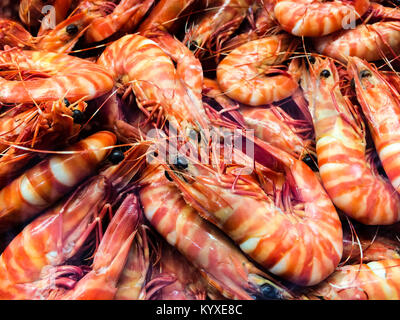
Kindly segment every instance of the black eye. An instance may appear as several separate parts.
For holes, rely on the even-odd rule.
[[[167,171],[165,171],[165,176],[169,181],[173,181],[173,179],[172,179]]]
[[[364,70],[360,72],[360,77],[363,78],[370,77],[372,75],[370,71],[368,70]]]
[[[175,167],[179,170],[183,170],[187,168],[188,168],[188,164],[187,160],[183,157],[177,157]]]
[[[321,77],[326,78],[330,77],[331,74],[329,70],[324,69],[320,74]]]
[[[198,42],[196,41],[190,41],[188,47],[190,50],[196,50],[199,46]]]
[[[119,149],[114,149],[111,154],[110,153],[109,159],[113,164],[117,164],[121,162],[125,157],[123,152]]]
[[[84,121],[84,114],[78,109],[74,109],[73,112],[72,116],[74,120],[74,123],[78,124],[82,124]]]
[[[69,35],[73,35],[77,33],[78,32],[78,28],[77,25],[73,24],[71,24],[66,27],[66,31]]]
[[[67,108],[68,107],[70,106],[70,101],[69,103],[68,99],[64,98],[63,101],[63,102]]]
[[[316,159],[313,156],[309,155],[305,155],[307,156],[303,157],[302,161],[306,163],[312,170],[312,171],[317,172],[319,171],[319,168],[318,168]]]
[[[281,295],[279,291],[273,286],[268,284],[265,284],[261,286],[261,292],[264,299],[271,300],[277,300],[281,299]]]
[[[312,64],[314,64],[316,61],[315,57],[313,56],[309,56],[308,61]]]

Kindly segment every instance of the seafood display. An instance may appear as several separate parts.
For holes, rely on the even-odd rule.
[[[353,0],[19,0],[0,3],[0,300],[400,300],[400,7],[393,1]]]

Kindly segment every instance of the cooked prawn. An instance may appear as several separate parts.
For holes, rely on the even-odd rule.
[[[320,53],[347,63],[348,56],[355,56],[368,61],[373,61],[382,59],[389,55],[396,56],[400,49],[400,21],[383,21],[372,24],[361,24],[354,29],[346,30],[324,37],[313,39],[315,49]]]
[[[192,158],[181,154],[182,160],[171,166],[170,176],[179,187],[186,201],[204,217],[226,233],[247,254],[269,271],[297,284],[308,286],[316,284],[330,275],[339,263],[342,253],[342,228],[338,215],[329,197],[324,190],[317,177],[303,161],[295,159],[285,152],[264,142],[254,140],[261,149],[257,154],[255,172],[264,179],[262,187],[254,175],[242,174],[244,167],[234,163],[230,165],[225,164],[216,155],[210,154],[211,159],[220,160],[214,166],[203,164]],[[263,166],[259,166],[259,161],[263,161]],[[235,150],[236,156],[241,155]],[[251,164],[255,160],[249,159]]]
[[[110,151],[110,147],[114,145],[116,141],[115,135],[110,132],[105,131],[101,131],[90,136],[67,149],[67,153],[51,156],[25,172],[0,191],[0,229],[5,229],[28,220],[43,210],[49,207],[71,190],[81,181],[94,173],[99,163],[103,161]]]
[[[208,126],[201,99],[193,92],[201,92],[201,82],[198,89],[189,87],[187,83],[192,83],[189,77],[181,78],[175,67],[173,62],[157,43],[140,35],[128,35],[121,38],[106,48],[97,63],[107,69],[116,81],[120,79],[123,84],[129,84],[135,94],[139,107],[143,110],[147,107],[151,107],[151,114],[155,114],[158,109],[162,111],[166,120],[180,132],[184,133],[191,130],[207,132]],[[179,69],[196,79],[202,79],[201,71],[196,67],[188,66],[184,69],[182,64]],[[182,62],[182,57],[179,53],[178,57]],[[193,61],[189,59],[185,61]]]
[[[57,285],[57,266],[62,265],[79,251],[98,222],[99,214],[107,200],[107,185],[105,177],[98,177],[82,188],[78,189],[74,194],[27,225],[20,234],[15,237],[0,256],[0,299],[42,299],[47,297],[52,286]],[[44,285],[40,285],[40,280],[44,281]],[[49,277],[53,279],[45,281]]]
[[[194,266],[198,268],[211,288],[228,298],[241,299],[251,299],[256,297],[263,298],[263,289],[270,290],[271,295],[264,298],[291,298],[290,294],[281,287],[270,281],[268,276],[254,266],[221,232],[209,223],[201,218],[195,210],[185,202],[176,186],[170,180],[170,173],[164,170],[162,166],[156,164],[148,165],[147,173],[143,173],[143,177],[140,182],[142,186],[139,193],[145,216],[153,226],[169,244],[173,246],[191,262]]]
[[[317,0],[276,0],[274,11],[275,16],[279,24],[284,30],[297,36],[314,37],[318,37],[326,35],[345,28],[346,23],[350,23],[352,19],[358,19],[370,8],[370,0],[327,1]]]
[[[113,88],[114,82],[111,75],[102,67],[92,62],[79,58],[64,54],[39,51],[24,51],[17,49],[9,49],[11,50],[0,51],[0,64],[2,68],[0,82],[0,102],[5,103],[38,103],[48,101],[54,101],[65,98],[72,102],[82,99],[90,100],[106,93]],[[21,75],[25,73],[29,73],[33,76],[28,80],[24,80]],[[14,73],[17,79],[8,80],[10,76],[10,73]],[[35,73],[39,77],[34,77]]]
[[[127,259],[127,261],[121,274],[117,286],[117,291],[114,297],[114,300],[141,300],[146,298],[146,290],[145,286],[147,282],[148,276],[151,271],[150,251],[147,236],[146,228],[139,220],[139,225]]]
[[[296,42],[290,35],[282,34],[251,41],[235,49],[226,57],[220,62],[217,68],[217,78],[219,86],[226,95],[233,99],[245,104],[253,106],[258,106],[268,104],[288,97],[295,92],[298,87],[298,75],[296,75],[294,66],[296,60],[292,61],[287,71],[282,70],[276,65],[286,60],[291,49]]]
[[[348,71],[354,79],[355,87],[358,101],[366,118],[373,140],[384,170],[395,189],[400,193],[400,169],[399,156],[400,136],[399,132],[400,124],[400,97],[398,93],[378,70],[372,65],[367,62],[356,57],[349,57]]]
[[[310,112],[313,118],[316,135],[316,148],[320,173],[323,184],[334,204],[344,212],[353,218],[365,224],[381,225],[386,224],[392,224],[400,220],[400,197],[387,179],[380,176],[368,163],[366,155],[366,142],[363,121],[349,100],[342,95],[339,84],[339,75],[336,67],[331,59],[316,58],[308,69],[303,66],[302,87],[305,92]]]
[[[140,216],[140,211],[137,197],[133,194],[129,194],[122,203],[109,224],[96,252],[92,266],[92,270],[77,282],[73,289],[60,293],[53,293],[55,299],[60,300],[113,300],[118,290],[117,283],[123,270],[129,254],[132,243],[135,239],[137,222]]]

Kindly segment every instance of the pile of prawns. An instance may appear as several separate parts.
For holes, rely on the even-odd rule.
[[[158,0],[22,0],[18,2],[4,1],[0,8],[0,299],[192,300],[197,299],[400,299],[400,161],[400,9],[394,1],[346,0]],[[240,146],[226,143],[227,137],[242,140]],[[252,154],[243,145],[253,145]],[[223,155],[235,154],[228,162]]]

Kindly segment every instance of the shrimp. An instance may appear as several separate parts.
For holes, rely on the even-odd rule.
[[[142,300],[146,298],[146,290],[145,286],[147,281],[148,274],[151,273],[150,268],[151,270],[150,251],[146,232],[146,226],[139,222],[134,242],[133,242],[128,256],[127,261],[121,274],[117,286],[117,291],[114,297],[114,300]]]
[[[388,55],[392,55],[396,56],[400,49],[400,21],[383,21],[372,24],[361,24],[354,29],[346,30],[324,37],[314,39],[313,44],[317,52],[346,63],[349,56],[355,56],[370,61],[380,60]]]
[[[128,35],[121,38],[106,48],[96,63],[109,71],[115,80],[120,79],[125,84],[129,84],[135,94],[138,105],[147,115],[155,114],[160,108],[171,125],[183,133],[193,130],[200,132],[205,132],[204,137],[207,136],[208,124],[201,100],[196,92],[201,92],[201,82],[198,89],[189,87],[187,83],[198,83],[202,76],[201,72],[196,67],[188,66],[185,70],[179,62],[181,72],[186,72],[188,76],[182,79],[176,69],[173,62],[157,43],[139,35]],[[144,109],[151,106],[151,113]],[[185,57],[179,54],[180,61]],[[194,79],[189,79],[190,74]]]
[[[65,98],[72,102],[82,99],[90,100],[103,95],[113,88],[114,82],[110,74],[102,67],[92,62],[65,54],[39,51],[23,51],[19,49],[9,49],[11,50],[0,51],[0,64],[2,68],[0,80],[0,102],[5,103],[30,103],[34,102],[38,103],[48,101],[54,101]],[[21,79],[24,74],[31,74],[28,80]],[[15,74],[16,79],[9,78],[11,73]]]
[[[52,286],[57,285],[58,280],[54,277],[57,273],[57,267],[63,264],[77,253],[86,241],[89,235],[96,225],[100,217],[99,213],[107,201],[108,196],[107,185],[105,177],[97,177],[84,186],[78,189],[74,194],[27,225],[8,245],[0,257],[0,299],[43,299],[47,297]],[[45,281],[44,285],[39,285],[41,281]]]
[[[4,187],[10,181],[15,178],[24,166],[35,158],[37,154],[36,152],[29,152],[25,148],[37,150],[45,148],[48,150],[50,148],[63,147],[68,140],[79,133],[81,125],[74,117],[75,114],[82,114],[86,108],[86,103],[82,102],[71,104],[66,100],[62,99],[61,101],[42,103],[35,107],[21,105],[14,107],[0,114],[0,151],[3,155],[0,159],[0,188]]]
[[[192,4],[196,2],[195,0],[160,0],[156,5],[151,11],[149,15],[141,24],[138,30],[140,34],[144,35],[148,32],[154,31],[156,29],[167,31],[171,31],[177,19],[179,19],[182,13],[189,8]]]
[[[258,150],[253,160],[236,149],[232,150],[240,161],[233,161],[232,165],[225,164],[223,157],[211,152],[210,157],[213,161],[213,165],[200,163],[191,156],[180,154],[176,164],[170,164],[169,176],[173,179],[187,202],[205,218],[223,231],[249,256],[270,272],[298,285],[311,286],[323,280],[331,274],[340,261],[342,253],[342,229],[340,220],[334,206],[314,173],[303,161],[294,158],[285,152],[267,143],[254,139]],[[255,175],[241,174],[245,168],[241,161],[245,163],[255,163]],[[259,182],[258,175],[264,180]]]
[[[66,300],[113,300],[118,290],[117,283],[123,270],[129,254],[131,246],[136,234],[135,230],[140,213],[137,197],[133,194],[128,194],[111,220],[96,252],[92,266],[92,270],[77,282],[73,289],[60,293],[54,293],[49,299]]]
[[[102,131],[94,134],[84,139],[67,149],[65,154],[54,155],[44,160],[35,166],[25,172],[0,191],[0,228],[4,230],[9,227],[26,221],[53,204],[58,200],[66,193],[72,190],[81,181],[94,173],[99,163],[103,161],[116,141],[115,135],[110,132]]]
[[[311,290],[307,295],[309,296],[326,300],[399,300],[400,296],[400,259],[389,259],[385,260],[375,261],[365,264],[344,266],[339,268],[329,278],[319,285]]]
[[[227,57],[220,62],[217,68],[217,80],[221,89],[227,96],[244,104],[255,106],[265,105],[291,96],[298,89],[298,75],[296,74],[295,59],[291,63],[287,72],[282,70],[277,66],[273,66],[286,60],[288,54],[285,52],[290,52],[295,42],[291,36],[284,34],[264,38],[248,42],[232,51]]]
[[[303,66],[302,86],[309,104],[309,109],[313,118],[316,135],[316,148],[321,179],[326,190],[336,206],[351,217],[365,224],[374,225],[392,224],[400,220],[400,197],[389,181],[379,175],[368,163],[366,155],[366,145],[364,125],[360,116],[356,114],[354,107],[349,100],[342,96],[339,84],[339,75],[332,59],[315,58],[307,70]]]
[[[205,13],[192,25],[186,34],[183,42],[187,45],[194,48],[195,56],[202,56],[205,52],[205,48],[211,50],[213,46],[216,46],[217,53],[226,39],[238,28],[246,16],[247,11],[254,1],[255,0],[215,0],[206,2],[208,6]]]
[[[358,101],[366,118],[370,132],[384,170],[395,189],[400,193],[400,164],[398,159],[400,140],[399,130],[400,126],[400,98],[398,92],[385,79],[375,67],[367,62],[356,57],[349,57],[348,72],[354,78],[354,82]]]
[[[160,300],[205,300],[207,292],[205,283],[199,271],[189,263],[186,258],[170,245],[166,244],[161,246],[161,255],[159,265],[159,275],[155,275],[151,281],[157,283],[157,277],[161,277],[161,281],[167,282],[158,290],[157,290],[148,298]],[[174,280],[169,283],[165,280],[167,274]]]
[[[359,18],[366,13],[370,6],[370,0],[364,0],[334,1],[330,2],[319,0],[276,0],[274,11],[275,18],[284,30],[296,36],[314,37],[318,37],[326,35],[342,29],[353,20]]]
[[[135,0],[122,0],[114,9],[112,13],[103,17],[96,18],[90,25],[85,34],[85,38],[88,43],[101,41],[109,37],[121,29],[129,23],[129,27],[128,31],[132,30],[146,13],[148,9],[152,6],[154,0],[147,0],[143,1]]]
[[[139,194],[144,213],[150,223],[170,245],[174,247],[189,261],[198,269],[207,282],[209,287],[227,298],[236,299],[275,299],[290,298],[291,294],[287,290],[271,281],[269,277],[253,265],[221,232],[206,221],[202,219],[194,209],[184,201],[178,189],[171,180],[169,173],[160,165],[154,164],[149,164],[139,183],[141,187]]]

